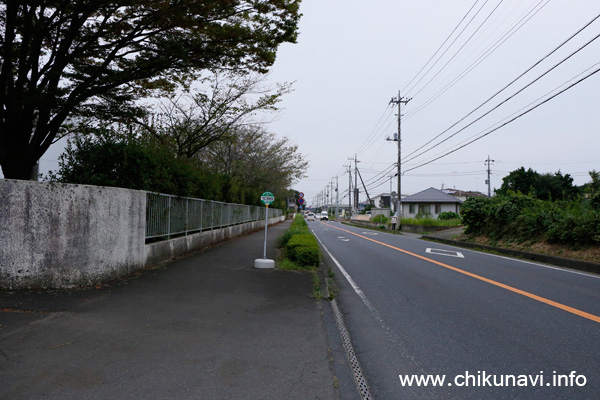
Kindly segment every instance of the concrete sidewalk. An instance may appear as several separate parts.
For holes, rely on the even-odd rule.
[[[0,399],[339,399],[329,351],[327,333],[319,303],[312,297],[311,273],[254,269],[254,258],[262,258],[264,233],[260,231],[222,244],[160,268],[144,272],[130,279],[98,289],[50,293],[0,293]],[[269,228],[267,258],[277,259],[276,239],[289,225],[288,221]]]

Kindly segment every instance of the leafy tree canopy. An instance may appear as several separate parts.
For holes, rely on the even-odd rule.
[[[0,162],[5,178],[28,179],[33,166],[53,142],[62,129],[68,129],[67,118],[80,114],[111,114],[132,112],[133,101],[157,90],[171,90],[176,84],[189,83],[203,69],[264,72],[273,64],[279,44],[296,40],[300,0],[89,0],[61,0],[21,1],[9,0],[0,4]]]
[[[298,152],[298,147],[289,143],[289,138],[277,138],[275,134],[269,132],[260,127],[255,126],[242,129],[220,140],[213,143],[197,155],[199,159],[214,172],[230,177],[230,184],[236,188],[245,188],[237,193],[245,197],[229,200],[234,202],[251,203],[256,202],[262,192],[267,191],[275,193],[277,198],[281,200],[289,196],[288,189],[294,182],[304,177],[308,164],[304,159],[303,155]]]
[[[579,195],[579,189],[573,185],[573,178],[568,174],[563,175],[560,171],[553,174],[540,174],[530,168],[526,171],[524,167],[520,168],[512,172],[503,179],[503,183],[500,188],[495,191],[500,195],[505,195],[511,192],[518,193],[529,194],[541,200],[562,200],[573,199]]]
[[[59,162],[59,170],[47,177],[51,181],[121,187],[243,204],[260,205],[260,194],[268,190],[275,194],[277,201],[274,207],[286,208],[285,199],[290,196],[289,185],[304,176],[307,163],[294,145],[290,145],[287,138],[280,139],[259,127],[248,128],[230,135],[209,145],[195,158],[178,157],[168,148],[151,136],[140,136],[130,132],[126,126],[112,126],[89,134],[75,136],[69,143]]]
[[[59,169],[56,173],[51,172],[46,179],[66,183],[71,183],[118,187],[208,199],[222,199],[222,177],[199,168],[186,159],[179,159],[156,143],[145,139],[106,129],[87,135],[79,135],[70,139],[65,151],[59,158]]]

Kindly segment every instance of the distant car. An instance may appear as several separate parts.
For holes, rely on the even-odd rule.
[[[306,216],[305,215],[307,221],[313,221],[315,220],[315,216],[314,213],[310,212],[311,213],[307,213]]]
[[[328,220],[328,212],[326,211],[322,211],[320,215],[320,219],[323,220],[329,221]]]

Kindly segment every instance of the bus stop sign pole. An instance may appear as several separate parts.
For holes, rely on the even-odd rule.
[[[266,205],[265,222],[265,229],[264,242],[264,246],[263,259],[266,260],[266,252],[267,238],[268,220],[268,209],[269,211],[268,204]]]
[[[266,192],[261,195],[261,200],[266,207],[265,220],[265,234],[264,238],[263,259],[256,259],[254,263],[255,268],[274,268],[274,260],[266,259],[267,236],[268,226],[268,212],[269,206],[275,199],[274,195],[270,192]]]

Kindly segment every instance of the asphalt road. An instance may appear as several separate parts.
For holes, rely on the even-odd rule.
[[[428,242],[411,236],[380,233],[337,223],[315,221],[308,224],[324,247],[328,263],[332,264],[339,291],[337,299],[365,377],[375,399],[483,399],[600,399],[600,276],[571,271]],[[435,387],[431,380],[427,386],[400,380],[409,379],[414,375],[445,380]]]

